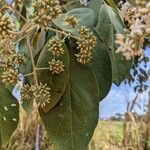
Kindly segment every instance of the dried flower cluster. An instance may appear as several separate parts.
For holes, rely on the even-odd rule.
[[[144,1],[136,1],[137,3],[137,7],[133,6],[127,2],[122,6],[122,11],[125,21],[127,21],[129,26],[129,30],[128,31],[126,30],[124,35],[118,34],[117,34],[116,38],[116,42],[119,46],[116,52],[118,53],[122,53],[122,54],[127,60],[131,60],[133,58],[138,56],[139,57],[143,55],[143,46],[145,39],[145,38],[150,36],[150,2],[146,0],[142,0]]]
[[[13,36],[11,32],[14,30],[14,24],[10,17],[6,14],[2,14],[0,11],[0,40],[8,38],[12,38]]]
[[[88,31],[90,30],[85,27],[83,25],[79,31],[78,29],[79,35],[79,36],[77,40],[78,49],[81,51],[77,54],[76,53],[77,61],[83,64],[87,63],[91,60],[92,56],[92,52],[91,51],[95,46],[97,42],[97,40],[95,36],[90,32]]]
[[[130,27],[130,26],[133,22],[135,18],[136,12],[137,14],[137,9],[128,2],[124,3],[122,8],[121,9],[122,14],[124,19],[127,23],[128,26]]]
[[[59,74],[65,71],[64,68],[63,62],[59,60],[52,59],[52,61],[49,61],[49,64],[50,70],[52,73],[53,74]]]
[[[56,56],[60,56],[60,55],[64,54],[64,50],[62,44],[62,42],[57,38],[53,38],[49,41],[48,45],[48,49],[52,54],[52,55]]]
[[[49,40],[48,47],[48,51],[52,53],[50,54],[52,54],[54,58],[50,61],[48,62],[50,71],[53,73],[51,74],[59,74],[65,71],[64,68],[63,62],[59,60],[56,60],[56,57],[58,57],[64,54],[65,50],[64,52],[62,41],[57,37],[53,37],[53,38]]]
[[[6,84],[7,85],[15,85],[19,79],[18,77],[18,73],[14,70],[12,69],[8,69],[4,71],[1,76],[2,80],[2,82]]]
[[[3,69],[3,72],[0,78],[1,78],[2,82],[6,84],[6,85],[10,85],[13,84],[13,85],[17,83],[18,77],[16,70],[15,72],[15,67],[13,70],[12,63],[11,59],[14,53],[11,43],[9,46],[10,46],[10,49],[6,43],[5,44],[6,39],[2,40],[1,40],[0,43],[0,49],[1,47],[0,54],[0,67],[4,68]]]
[[[21,99],[24,100],[30,100],[31,99],[33,95],[32,88],[31,89],[30,85],[26,84],[21,88]]]
[[[139,12],[143,14],[150,13],[150,1],[148,0],[136,0],[135,3],[136,1],[137,7]]]
[[[67,16],[69,17],[66,17],[65,21],[72,27],[74,28],[78,23],[78,21],[76,17],[72,16]]]
[[[60,4],[59,6],[59,1],[57,0],[39,0],[33,3],[33,5],[35,10],[34,19],[35,24],[39,24],[40,28],[41,26],[42,28],[47,30],[49,25],[50,25],[50,22],[57,17],[58,17],[59,14],[62,13],[61,8]]]
[[[38,85],[34,85],[30,86],[27,84],[23,86],[21,90],[21,94],[22,100],[31,100],[33,96],[33,102],[34,100],[37,104],[37,105],[42,107],[46,106],[47,103],[50,103],[51,96],[49,90],[50,92],[50,90],[49,86],[48,88],[46,84],[42,85],[44,84],[40,83]]]
[[[16,52],[15,48],[16,48],[14,44],[14,39],[15,35],[13,35],[13,33],[15,30],[15,26],[9,15],[7,14],[0,13],[0,67],[2,67],[3,68],[3,72],[0,78],[1,78],[2,82],[7,85],[15,85],[19,79],[18,74],[17,66],[19,66],[23,64],[24,62],[24,56],[19,54],[16,54]]]

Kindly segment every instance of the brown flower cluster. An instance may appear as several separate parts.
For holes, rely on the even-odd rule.
[[[48,85],[40,83],[38,84],[40,85],[35,85],[29,86],[28,84],[23,86],[21,90],[21,99],[24,100],[31,100],[33,97],[33,101],[37,103],[38,106],[42,107],[46,106],[46,104],[50,103],[51,96],[50,93],[50,88],[46,86]]]
[[[59,57],[64,54],[65,51],[64,50],[62,42],[58,37],[53,37],[53,38],[49,40],[48,47],[48,51],[52,54],[54,58],[50,61],[48,62],[50,71],[53,73],[51,74],[60,74],[65,71],[64,68],[63,62],[59,60],[58,57]],[[56,56],[57,58],[58,60],[56,60]]]
[[[7,85],[15,85],[19,79],[18,76],[18,74],[15,70],[11,69],[6,69],[2,74],[1,76],[2,82],[6,84]]]
[[[19,67],[19,66],[24,64],[25,60],[24,61],[24,56],[19,54],[16,54],[15,50],[15,46],[13,44],[13,40],[11,39],[4,39],[0,41],[0,67],[3,68],[3,72],[0,78],[1,78],[2,82],[6,84],[7,85],[15,85],[19,79],[18,74],[17,67]]]
[[[13,38],[13,36],[12,31],[14,30],[14,26],[15,27],[13,22],[9,16],[10,15],[4,14],[3,15],[0,11],[0,40],[6,39],[9,38]]]
[[[65,20],[70,26],[74,28],[78,23],[78,21],[76,17],[72,16],[69,16],[65,18]]]
[[[49,61],[49,66],[50,70],[52,73],[53,74],[59,74],[65,71],[64,68],[63,62],[59,60],[51,59],[53,60]]]
[[[48,46],[48,52],[49,50],[52,54],[52,55],[56,56],[60,56],[60,55],[64,54],[64,50],[62,44],[62,42],[57,38],[53,38],[49,41]]]
[[[84,26],[83,25],[79,31],[78,29],[79,35],[79,36],[77,40],[77,43],[78,47],[77,47],[80,51],[79,53],[75,55],[77,57],[77,61],[83,64],[84,64],[88,63],[91,59],[92,58],[92,54],[91,50],[96,46],[97,40],[95,36]]]
[[[143,14],[150,13],[150,1],[148,0],[135,0],[135,1],[137,5],[137,10],[138,8],[139,13]]]
[[[57,0],[39,0],[35,2],[34,1],[33,6],[35,10],[34,20],[35,24],[39,24],[39,26],[46,30],[48,29],[48,25],[49,26],[51,21],[57,17],[58,17],[59,14],[62,13],[61,8],[60,4],[59,6],[59,1]]]
[[[122,53],[125,57],[128,61],[129,60],[137,56],[139,57],[143,55],[143,46],[145,39],[146,38],[150,36],[150,2],[146,0],[142,0],[144,1],[136,1],[137,5],[136,7],[128,3],[128,2],[123,5],[122,7],[124,19],[129,23],[129,28],[128,32],[127,29],[124,35],[118,34],[117,34],[116,38],[116,42],[119,46],[116,52],[118,53]]]

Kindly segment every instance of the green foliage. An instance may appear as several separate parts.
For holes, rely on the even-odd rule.
[[[99,11],[103,3],[103,1],[101,0],[91,0],[89,4],[89,8],[93,10],[94,12],[94,26],[96,26],[98,22],[98,19]]]
[[[65,14],[63,14],[58,17],[53,21],[55,25],[59,27],[61,29],[65,31],[69,31],[67,32],[74,34],[72,35],[77,35],[78,33],[77,34],[77,29],[80,29],[83,25],[87,27],[88,28],[89,28],[93,27],[94,19],[94,14],[92,10],[88,8],[77,8],[69,11]],[[77,18],[78,22],[77,27],[76,25],[73,29],[65,20],[65,18],[69,16],[73,16]]]
[[[59,60],[63,61],[63,62],[65,66],[65,72],[59,75],[51,74],[52,73],[48,70],[42,70],[38,72],[38,77],[40,82],[45,83],[51,88],[51,100],[49,104],[45,107],[42,109],[46,112],[47,112],[56,105],[61,98],[64,93],[69,80],[69,61],[68,50],[66,46],[64,45],[65,52],[64,56],[63,54]],[[41,68],[44,67],[48,67],[48,63],[47,62],[51,60],[53,57],[48,50],[48,47],[47,47],[49,40],[46,45],[44,47],[40,55],[37,63],[37,67]],[[44,74],[44,78],[43,76]]]
[[[109,6],[105,4],[100,8],[99,14],[98,18],[99,18],[97,26],[96,25],[95,30],[100,38],[102,39],[106,46],[110,57],[112,69],[112,81],[118,85],[120,84],[127,74],[132,65],[133,64],[129,61],[128,63],[121,55],[115,53],[115,48],[116,48],[115,44],[115,40],[114,33],[122,33],[125,26],[122,21],[118,14]]]
[[[12,134],[17,127],[19,119],[19,105],[17,99],[12,96],[11,92],[7,89],[3,87],[0,87],[0,130],[1,140],[2,145],[6,144],[10,138]]]
[[[43,113],[41,110],[41,116],[43,120],[47,130],[54,145],[54,148],[57,150],[61,149],[62,150],[86,149],[87,145],[90,140],[93,133],[93,131],[97,123],[98,113],[98,89],[96,80],[93,72],[90,66],[88,65],[83,66],[83,65],[77,63],[74,57],[70,51],[70,56],[69,77],[69,81],[65,91],[65,93],[59,103],[51,110],[47,113]]]
[[[97,44],[95,48],[93,50],[93,59],[91,63],[92,68],[97,80],[98,85],[99,89],[99,95],[100,101],[106,96],[110,89],[112,82],[112,77],[111,62],[107,51],[107,47],[106,47],[104,42],[102,42],[102,41],[98,36],[97,34]],[[96,33],[95,34],[96,36]]]
[[[123,57],[115,53],[116,45],[115,46],[114,34],[118,32],[122,34],[124,26],[117,7],[113,1],[107,1],[108,5],[99,0],[94,0],[89,3],[88,8],[79,8],[77,1],[68,5],[68,0],[64,8],[70,6],[67,12],[58,16],[55,11],[57,18],[50,21],[50,25],[46,22],[50,14],[43,14],[43,19],[37,12],[39,18],[35,18],[29,22],[25,23],[21,29],[21,34],[18,35],[26,34],[25,35],[29,41],[24,38],[19,41],[19,53],[24,54],[26,60],[24,65],[17,68],[19,73],[21,73],[25,76],[24,85],[27,81],[31,88],[28,92],[34,92],[40,83],[44,86],[50,88],[51,100],[43,107],[39,107],[40,115],[56,150],[86,150],[98,120],[98,112],[99,102],[106,96],[110,89],[113,80],[118,86],[127,74],[131,66],[131,62],[126,62]],[[6,142],[16,127],[19,119],[18,116],[19,107],[16,100],[7,89],[0,87],[0,112],[7,118],[7,122],[2,116],[0,124],[0,131],[2,139],[2,144]],[[92,58],[90,62],[86,64],[82,64],[77,61],[75,54],[79,54],[79,45],[77,45],[77,41],[84,42],[88,45],[91,41],[84,41],[86,36],[92,37],[93,34],[97,39],[97,43],[92,52]],[[52,37],[56,36],[63,44],[64,54],[58,56],[49,52],[48,49],[49,49],[48,45]],[[64,66],[64,71],[60,74],[53,74],[50,70],[48,62],[53,59],[58,60],[62,62]],[[24,7],[27,6],[27,9],[23,9],[22,16],[29,19],[34,10],[30,3],[33,1],[29,1],[25,2]],[[33,100],[32,98],[34,94],[32,93],[28,100],[24,101],[23,105],[28,114],[32,109]],[[41,89],[37,92],[39,101],[47,101],[47,89]],[[84,38],[80,37],[78,30],[83,26],[89,28],[92,33],[87,34]],[[72,16],[79,21],[76,26],[71,26],[66,20],[66,18]],[[16,107],[10,107],[11,103],[16,103]],[[82,47],[86,52],[91,48]],[[12,118],[16,118],[16,122],[11,120]],[[36,9],[40,11],[39,4]],[[43,7],[44,11],[50,11]],[[40,93],[43,93],[42,98],[40,97]],[[7,112],[7,108],[12,110]],[[54,50],[57,50],[57,44]],[[54,68],[57,69],[58,65]],[[59,8],[57,4],[55,6]],[[41,19],[41,22],[37,22]],[[51,15],[50,17],[55,17]],[[35,25],[35,20],[37,21]],[[44,5],[45,3],[40,4]]]

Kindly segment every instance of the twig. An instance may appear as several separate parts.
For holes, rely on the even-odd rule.
[[[34,75],[33,71],[32,73],[29,73],[22,76],[26,77],[29,76]]]
[[[62,31],[52,28],[48,27],[48,29],[57,33],[64,34],[62,35],[67,35],[69,37],[73,37],[71,38],[77,39],[77,37],[70,34],[71,33],[67,33],[63,31]]]
[[[7,8],[11,10],[11,11],[16,13],[18,15],[26,22],[27,22],[26,18],[22,15],[21,14],[20,12],[19,12],[15,9],[9,4],[7,4],[6,7]]]
[[[40,144],[39,140],[40,136],[40,125],[38,124],[37,126],[36,135],[35,148],[35,150],[39,150]]]
[[[38,86],[38,81],[36,72],[36,68],[33,55],[32,51],[32,47],[31,47],[29,35],[26,37],[29,53],[30,53],[30,56],[33,69],[33,73],[36,86],[37,84]]]
[[[49,67],[46,67],[42,68],[36,68],[34,69],[38,71],[39,70],[49,70]]]

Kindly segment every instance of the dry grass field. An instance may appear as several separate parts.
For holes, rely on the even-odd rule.
[[[123,136],[122,129],[123,131],[123,123],[120,121],[99,121],[99,122],[96,128],[92,139],[90,143],[89,148],[91,150],[120,150],[123,148],[121,148]]]

